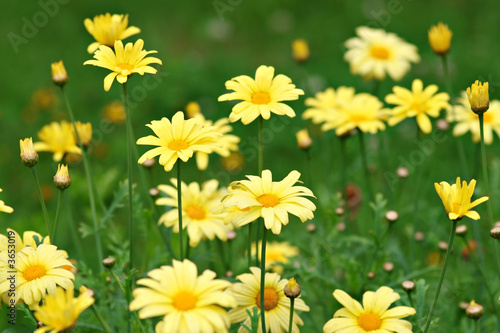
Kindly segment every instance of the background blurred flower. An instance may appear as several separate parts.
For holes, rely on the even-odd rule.
[[[240,100],[240,102],[234,106],[229,117],[229,122],[235,122],[241,119],[243,124],[248,124],[260,116],[267,120],[273,112],[278,115],[286,115],[290,117],[295,117],[295,113],[292,108],[285,104],[279,102],[296,100],[305,92],[301,89],[297,89],[289,77],[281,74],[274,77],[275,67],[262,65],[256,70],[255,80],[248,76],[242,75],[225,82],[226,90],[233,90],[234,92],[229,93],[219,96],[218,101],[223,101]]]
[[[302,119],[310,119],[315,124],[319,124],[336,115],[339,109],[351,101],[355,94],[355,89],[352,87],[339,86],[336,91],[334,88],[327,88],[325,91],[316,93],[314,97],[308,97],[305,101],[305,105],[310,107],[302,114]]]
[[[85,27],[90,34],[95,38],[96,42],[90,44],[87,50],[89,54],[94,53],[100,45],[105,45],[111,47],[113,47],[116,41],[122,40],[136,34],[140,33],[140,29],[134,26],[127,27],[128,25],[128,15],[107,13],[105,14],[95,16],[93,20],[85,19],[84,22]]]
[[[398,86],[393,86],[393,93],[386,96],[385,100],[387,103],[396,105],[390,112],[390,117],[388,120],[389,125],[394,126],[406,118],[415,117],[419,127],[422,132],[427,134],[432,131],[432,126],[429,117],[438,117],[442,109],[447,109],[451,106],[448,103],[450,96],[443,92],[436,94],[439,89],[437,85],[430,85],[424,88],[421,79],[414,79],[411,91],[405,88]]]
[[[65,120],[58,122],[53,122],[48,125],[45,125],[38,133],[38,138],[43,141],[33,143],[35,150],[39,152],[45,151],[54,153],[53,158],[55,162],[61,161],[65,153],[73,153],[81,155],[81,149],[76,144],[73,133],[73,125]]]
[[[292,43],[292,54],[294,59],[299,62],[304,62],[308,60],[310,56],[310,51],[309,46],[306,40],[302,39],[295,39]]]
[[[299,249],[288,242],[268,242],[266,246],[266,256],[265,260],[266,268],[265,266],[266,271],[272,268],[272,271],[281,275],[283,272],[284,268],[281,264],[285,264],[285,265],[290,263],[290,258],[299,255]],[[259,261],[261,260],[262,246],[262,242],[259,242],[258,249],[258,257]],[[257,252],[255,244],[252,244],[252,255],[256,255]]]
[[[388,33],[381,29],[375,29],[364,26],[360,26],[356,30],[358,37],[354,37],[347,40],[344,45],[348,49],[343,58],[350,63],[351,74],[359,75],[368,80],[374,78],[378,80],[384,79],[387,73],[394,81],[400,81],[410,68],[410,62],[419,62],[420,58],[417,52],[417,47],[408,43],[393,33]]]
[[[446,24],[440,22],[436,25],[431,27],[428,33],[428,37],[430,45],[432,49],[436,54],[441,55],[448,53],[450,47],[452,35],[451,31]]]
[[[163,266],[148,272],[148,278],[139,279],[136,284],[144,286],[132,291],[133,299],[129,306],[130,311],[139,310],[139,318],[143,319],[158,316],[165,316],[156,326],[156,332],[165,332],[178,333],[227,332],[230,325],[229,317],[225,308],[237,306],[233,296],[223,291],[232,284],[225,280],[215,279],[216,273],[206,269],[199,277],[197,268],[194,263],[188,260],[181,261],[173,260],[173,266]]]
[[[471,111],[471,107],[465,91],[462,90],[461,97],[457,98],[458,104],[448,109],[447,114],[447,120],[450,122],[457,122],[453,129],[453,136],[460,136],[469,131],[471,132],[473,142],[480,142],[480,128],[477,114]],[[493,141],[493,131],[500,137],[500,100],[491,100],[490,102],[488,111],[483,114],[484,128],[484,143],[490,145]]]
[[[0,200],[0,212],[11,213],[15,210],[11,207],[6,205],[4,201]],[[0,187],[0,192],[4,191],[1,188]]]
[[[225,225],[224,220],[226,213],[216,213],[212,211],[220,205],[220,201],[225,192],[218,189],[219,182],[214,179],[203,183],[201,187],[198,183],[194,182],[187,185],[183,182],[181,183],[182,189],[182,212],[183,228],[187,230],[189,236],[190,246],[196,247],[202,239],[208,239],[213,240],[216,236],[223,241],[227,241],[227,232],[231,230],[230,225]],[[159,185],[157,188],[168,196],[156,200],[156,205],[164,205],[173,208],[169,210],[160,217],[159,223],[169,227],[173,227],[174,232],[179,233],[178,216],[178,208],[177,179],[171,179],[171,183],[175,186],[165,185]]]

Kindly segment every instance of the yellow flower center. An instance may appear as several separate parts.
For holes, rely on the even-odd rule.
[[[359,124],[365,122],[369,120],[369,116],[368,118],[366,115],[358,113],[359,114],[354,114],[350,116],[351,121],[355,124]]]
[[[191,292],[181,291],[176,294],[173,298],[173,303],[174,307],[181,311],[188,311],[194,308],[195,308],[197,299],[196,298]]]
[[[29,266],[23,273],[23,276],[27,281],[31,281],[35,279],[40,278],[46,275],[46,268],[40,265],[31,265],[33,266]]]
[[[205,218],[205,210],[201,207],[197,205],[190,205],[185,208],[185,210],[188,216],[193,219],[197,220],[201,220]]]
[[[168,144],[168,149],[178,151],[186,149],[190,146],[189,145],[186,141],[182,140],[174,140]]]
[[[269,94],[265,92],[258,92],[252,95],[252,103],[255,104],[267,104],[269,103],[271,99]]]
[[[373,46],[370,50],[370,52],[371,56],[377,59],[384,60],[390,59],[389,58],[390,55],[389,52],[386,47],[381,46]]]
[[[417,101],[416,101],[411,104],[411,109],[416,111],[419,112],[421,111],[422,107],[421,103]]]
[[[279,198],[273,194],[263,194],[257,198],[257,201],[262,204],[265,208],[274,207],[279,204]]]
[[[360,327],[366,331],[370,331],[379,329],[381,326],[381,322],[380,318],[376,315],[372,313],[363,313],[358,319],[358,323]]]
[[[278,304],[279,300],[279,296],[275,289],[271,288],[265,288],[264,293],[264,307],[265,311],[269,311],[275,308]],[[260,290],[256,298],[256,305],[260,310],[261,302]]]
[[[491,113],[492,112],[486,112],[484,113],[483,114],[483,120],[484,124],[488,124],[493,122],[494,118]]]
[[[121,63],[123,64],[117,64],[116,66],[121,73],[121,71],[125,71],[129,72],[135,68],[131,65],[129,64],[125,64]]]

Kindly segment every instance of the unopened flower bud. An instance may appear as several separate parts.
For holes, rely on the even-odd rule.
[[[82,286],[79,291],[81,292],[85,292],[87,293],[89,297],[94,298],[95,298],[95,291],[93,289],[87,288],[83,286]]]
[[[459,302],[459,305],[458,305],[460,309],[465,310],[466,310],[470,303],[468,302],[463,301]]]
[[[39,321],[37,323],[37,328],[40,328],[44,326],[43,322]]]
[[[313,223],[311,223],[306,226],[306,230],[311,233],[315,231],[316,231],[317,228],[315,224]]]
[[[226,234],[228,242],[229,241],[233,240],[237,237],[237,233],[233,230],[228,230]]]
[[[389,210],[391,211],[386,212],[385,216],[386,220],[390,223],[394,223],[397,222],[398,218],[399,218],[399,214],[395,211],[393,210]]]
[[[345,212],[343,207],[338,207],[335,209],[335,213],[340,217],[343,216]]]
[[[399,167],[396,171],[397,176],[400,178],[407,178],[409,175],[409,170],[405,167]]]
[[[468,317],[472,319],[476,320],[482,317],[484,310],[482,305],[478,304],[473,300],[472,300],[469,305],[465,310]]]
[[[394,268],[394,264],[391,262],[385,262],[383,265],[383,270],[388,273],[391,273],[392,272]]]
[[[367,273],[367,277],[370,279],[374,279],[375,277],[375,273],[371,271],[372,272]]]
[[[465,225],[460,225],[456,227],[455,234],[458,236],[464,237],[467,233],[467,226]]]
[[[231,278],[234,274],[233,272],[229,270],[230,271],[226,271],[225,273],[225,277],[227,278]]]
[[[436,125],[437,129],[441,131],[446,131],[448,130],[450,126],[449,122],[445,119],[441,118],[442,119],[437,120]]]
[[[346,226],[344,222],[339,222],[337,225],[337,230],[341,232],[343,232],[346,228]]]
[[[301,129],[303,130],[299,130],[296,134],[296,138],[298,143],[298,147],[303,150],[308,150],[312,145],[312,140],[310,137],[307,129]]]
[[[58,62],[56,62],[51,64],[52,80],[55,84],[61,87],[62,87],[67,83],[68,79],[68,75],[65,68],[62,60]]]
[[[444,241],[440,241],[438,244],[438,247],[441,251],[446,252],[448,248],[448,242]]]
[[[194,101],[190,101],[185,107],[185,110],[188,118],[192,118],[196,115],[201,113],[201,108],[198,102]]]
[[[54,177],[54,183],[56,187],[57,188],[62,191],[68,188],[71,184],[71,179],[69,174],[68,167],[67,165],[59,164],[58,169],[55,176]]]
[[[467,88],[467,95],[472,111],[477,114],[481,114],[485,112],[489,109],[489,95],[488,88],[489,86],[487,81],[483,84],[477,80],[476,80],[474,84]]]
[[[24,165],[31,168],[37,164],[39,159],[38,153],[35,151],[32,139],[31,137],[23,140],[20,140],[20,146],[21,154],[20,154],[22,162]]]
[[[445,55],[449,51],[451,43],[452,33],[448,26],[440,22],[436,26],[432,26],[428,32],[428,37],[430,45],[432,49],[436,54],[441,55]]]
[[[153,197],[155,197],[159,195],[159,190],[156,188],[151,188],[149,191],[149,195]]]
[[[309,46],[306,40],[302,39],[297,39],[292,42],[292,54],[294,59],[299,62],[304,62],[308,60],[310,56],[310,53]]]
[[[76,121],[75,124],[76,129],[82,145],[83,147],[87,147],[90,145],[92,138],[92,127],[91,123],[81,123],[80,121]],[[73,128],[73,133],[75,141],[77,144],[79,143],[77,135],[74,130],[74,126]]]
[[[405,280],[407,281],[402,282],[401,287],[402,285],[402,288],[405,292],[410,293],[414,291],[416,287],[415,283],[414,282],[410,280]]]
[[[102,263],[104,267],[110,269],[115,265],[116,261],[114,257],[108,257],[104,259],[103,259]]]
[[[423,232],[417,231],[414,235],[414,239],[417,241],[423,241],[425,238],[425,234]]]
[[[148,168],[148,169],[153,167],[156,163],[156,160],[153,158],[145,160],[142,164],[143,167]]]
[[[490,231],[490,235],[495,239],[500,239],[500,226],[497,226],[493,227]]]

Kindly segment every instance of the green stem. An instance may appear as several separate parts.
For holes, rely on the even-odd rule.
[[[265,317],[265,263],[266,249],[267,233],[268,229],[264,226],[262,241],[261,262],[261,277],[260,300],[261,320],[262,328],[262,332],[266,332]]]
[[[251,255],[252,243],[252,227],[253,223],[249,223],[248,226],[248,244],[247,248],[248,260],[248,267],[252,266],[251,265],[251,259],[252,253]]]
[[[449,237],[448,246],[445,257],[443,266],[439,280],[436,292],[431,306],[430,311],[425,324],[423,333],[427,332],[430,326],[433,313],[438,300],[444,278],[446,271],[447,266],[450,252],[452,247],[455,234],[456,226],[459,220],[453,220],[452,226]]]
[[[445,54],[441,56],[443,68],[443,70],[445,78],[445,82],[447,91],[451,98],[452,89],[452,86],[451,77],[449,74],[448,58],[447,58],[446,54]]]
[[[476,319],[474,321],[474,333],[480,333],[480,328],[479,321],[480,320]]]
[[[344,201],[344,211],[345,217],[346,233],[350,233],[351,224],[349,218],[349,208],[347,204],[348,197],[347,196],[347,161],[346,146],[346,142],[347,138],[343,137],[340,137],[340,144],[341,162],[342,166],[341,167],[341,178],[342,193]]]
[[[367,160],[367,155],[364,137],[364,133],[360,130],[358,128],[358,133],[360,145],[361,154],[362,162],[364,170],[365,178],[369,196],[370,202],[374,202],[374,197],[372,187],[371,185],[369,172]]]
[[[179,159],[177,162],[177,185],[178,207],[178,211],[179,233],[180,255],[180,260],[184,260],[183,236],[182,210],[183,212],[182,203],[181,172],[181,162]]]
[[[290,333],[292,332],[293,324],[294,306],[294,302],[295,298],[291,297],[293,298],[290,298],[290,311],[289,320],[288,333]]]
[[[55,219],[53,231],[51,241],[52,244],[56,244],[56,236],[58,224],[59,220],[60,210],[62,203],[64,190],[60,190],[59,193]]]
[[[50,223],[45,203],[41,189],[35,166],[34,165],[31,169],[36,182],[38,194],[41,205],[42,210],[46,225],[47,230],[47,234],[51,240],[52,243],[52,239],[50,229]]]
[[[263,119],[260,115],[258,125],[259,123],[258,132],[259,151],[258,154],[258,175],[260,176],[263,170]]]
[[[94,303],[92,306],[92,310],[94,313],[94,314],[101,325],[105,332],[111,333],[112,332],[110,328],[106,322],[104,320],[97,307],[96,307]]]
[[[129,267],[131,270],[134,266],[133,261],[134,241],[133,240],[134,229],[133,222],[133,192],[132,169],[132,160],[133,156],[132,149],[132,125],[129,107],[128,102],[128,97],[127,86],[126,81],[123,85],[123,103],[126,114],[127,141],[127,152],[128,186],[128,202],[129,210],[128,214],[129,230]]]
[[[103,259],[103,254],[97,219],[95,200],[94,193],[94,188],[92,178],[92,174],[90,169],[90,165],[87,154],[84,148],[79,134],[77,130],[75,122],[75,118],[70,104],[64,89],[61,86],[61,92],[72,123],[79,147],[81,148],[81,152],[84,166],[84,170],[86,177],[89,194],[89,198],[92,217],[93,223],[94,235],[98,257],[98,262],[101,263]],[[101,272],[103,271],[102,265],[98,265]]]
[[[484,183],[485,192],[487,196],[490,196],[489,184],[487,168],[486,159],[485,145],[484,140],[484,114],[478,114],[479,119],[480,131],[481,147],[482,163],[482,167]],[[494,253],[496,261],[496,265],[497,273],[500,277],[500,262],[498,252],[498,244],[493,238],[494,246],[495,250]],[[487,204],[488,217],[491,228],[494,224],[491,200],[487,200],[486,204]],[[482,245],[478,241],[478,246]]]

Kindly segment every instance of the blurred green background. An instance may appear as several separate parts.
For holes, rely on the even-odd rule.
[[[354,86],[357,91],[371,91],[373,83],[351,75],[348,64],[343,60],[344,41],[355,35],[355,27],[365,25],[385,29],[418,46],[421,59],[398,85],[409,87],[413,78],[421,78],[425,85],[436,84],[445,89],[441,63],[428,46],[427,33],[430,26],[442,21],[453,31],[452,49],[449,58],[454,96],[477,79],[490,82],[490,93],[492,100],[500,94],[500,68],[497,64],[500,45],[497,41],[499,3],[492,1],[367,0],[363,1],[265,1],[227,0],[182,2],[177,1],[47,1],[3,2],[0,46],[2,60],[0,64],[0,187],[4,190],[0,198],[16,210],[13,215],[1,214],[3,228],[10,227],[20,231],[31,229],[44,233],[44,225],[30,171],[22,165],[19,156],[19,139],[34,137],[44,124],[68,118],[58,90],[51,83],[50,63],[63,60],[70,77],[67,90],[77,120],[92,122],[95,133],[91,159],[101,195],[108,204],[120,181],[126,178],[125,125],[107,125],[102,122],[104,105],[121,97],[121,87],[116,81],[109,92],[104,92],[103,83],[107,70],[91,66],[83,66],[83,62],[93,57],[85,51],[93,39],[84,28],[83,19],[108,12],[129,14],[129,24],[141,28],[141,33],[125,40],[130,42],[142,37],[146,50],[156,50],[163,63],[155,76],[133,76],[129,81],[135,138],[151,134],[145,124],[163,117],[170,117],[190,101],[198,101],[206,117],[214,120],[228,116],[233,103],[218,103],[216,98],[225,92],[224,82],[238,75],[254,76],[256,68],[262,64],[274,66],[277,74],[288,75],[298,87],[304,89],[306,95],[290,104],[298,115],[292,119],[273,116],[268,125],[269,138],[266,142],[264,167],[272,170],[277,180],[281,179],[293,169],[305,171],[305,155],[296,148],[295,131],[308,126],[315,142],[312,149],[314,189],[320,206],[330,206],[334,191],[340,188],[338,144],[333,133],[323,133],[300,117],[304,109],[304,99],[327,87]],[[429,216],[444,218],[431,183],[443,180],[453,182],[456,176],[466,176],[457,165],[455,146],[450,140],[436,147],[428,158],[422,180],[430,185],[422,189],[422,208],[431,201],[434,207]],[[233,132],[242,138],[241,149],[247,162],[240,172],[221,172],[220,159],[214,156],[204,178],[218,178],[224,184],[256,172],[256,123],[246,126],[235,122]],[[386,131],[387,155],[385,163],[392,173],[416,147],[414,141],[416,131],[414,120],[408,120]],[[70,170],[75,185],[67,191],[66,200],[84,214],[73,213],[76,224],[89,217],[85,180],[82,165],[73,165]],[[48,153],[41,153],[38,171],[42,184],[46,185],[49,215],[54,216],[57,197],[51,181],[57,167]],[[350,158],[349,180],[363,184],[357,140],[349,140],[348,149]],[[296,64],[291,55],[291,42],[297,38],[305,38],[309,43],[312,58],[305,64]],[[468,134],[463,138],[469,158],[469,176],[477,175],[474,170],[476,152]],[[167,174],[157,165],[150,175],[151,185],[166,183],[175,173]],[[412,201],[410,195],[389,203],[394,207],[400,207],[402,215],[411,220],[412,207],[403,205]],[[391,196],[384,172],[377,172],[375,188]],[[375,165],[382,162],[373,148],[380,145],[378,139],[369,138],[370,162]],[[185,181],[195,181],[201,179],[193,161],[189,161]],[[385,96],[395,83],[388,78],[382,82],[379,97]],[[499,156],[498,137],[488,149],[489,156]],[[428,231],[434,227],[423,214],[421,230]],[[446,238],[447,228],[436,231],[435,241]],[[498,193],[498,174],[493,174],[493,191]],[[63,243],[70,253],[72,240],[68,237]],[[325,297],[331,298],[331,290],[325,290]],[[147,147],[138,147],[139,153],[146,151]],[[93,238],[85,238],[93,246]],[[88,262],[94,268],[99,264]]]

